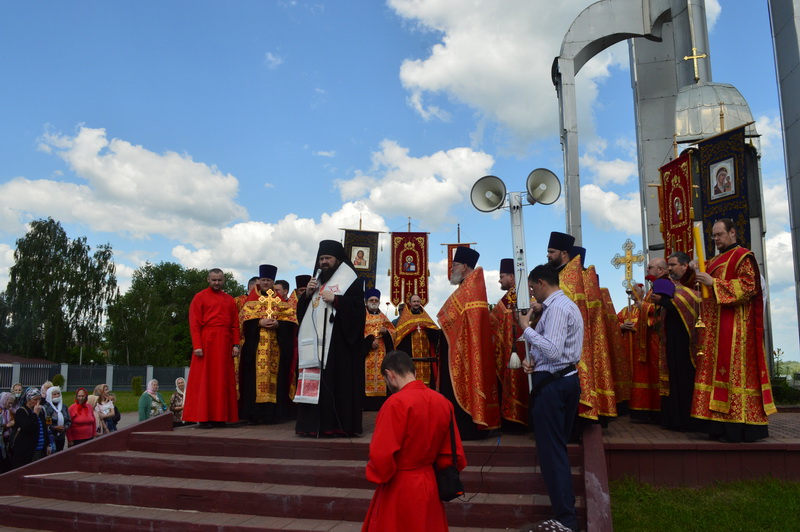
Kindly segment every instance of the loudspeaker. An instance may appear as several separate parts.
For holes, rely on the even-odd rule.
[[[471,202],[476,209],[483,212],[491,212],[503,206],[506,196],[506,188],[502,180],[495,176],[488,175],[481,178],[473,185],[471,192]]]
[[[526,181],[527,197],[528,202],[532,204],[537,203],[548,205],[552,204],[560,197],[561,189],[561,185],[556,175],[550,170],[543,168],[539,168],[532,171],[529,175]]]

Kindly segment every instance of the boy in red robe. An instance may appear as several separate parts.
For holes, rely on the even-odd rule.
[[[448,528],[444,506],[439,497],[434,467],[441,470],[452,464],[450,428],[454,415],[452,404],[440,394],[427,388],[422,382],[416,380],[413,361],[403,351],[391,351],[384,357],[381,367],[387,386],[393,393],[386,401],[379,412],[370,448],[370,458],[366,470],[367,479],[379,485],[376,489],[361,532],[407,532],[411,531],[446,532]],[[462,471],[467,464],[457,427],[454,422],[457,468]]]

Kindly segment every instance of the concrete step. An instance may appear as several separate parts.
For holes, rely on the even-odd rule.
[[[327,521],[361,521],[365,517],[374,489],[341,488],[218,480],[112,474],[72,471],[28,476],[23,477],[21,495],[34,496],[45,493],[51,498],[75,502],[89,502],[140,507],[157,507],[174,510],[191,510],[209,513],[228,513],[269,517],[317,519]],[[551,512],[547,495],[477,493],[446,504],[448,522],[453,526],[493,527],[497,525],[500,515],[504,525],[517,527],[546,518]],[[584,504],[581,497],[578,503],[581,509]]]
[[[294,436],[287,440],[275,433],[264,428],[251,428],[203,429],[187,427],[175,431],[153,432],[135,432],[131,435],[128,449],[137,451],[208,456],[238,456],[242,457],[326,460],[360,460],[366,463],[369,453],[369,442],[364,438],[313,439]],[[472,466],[533,467],[537,466],[535,444],[532,435],[509,435],[485,440],[480,442],[463,442],[468,463]],[[579,444],[569,444],[568,449],[571,465],[582,466],[583,456]]]
[[[146,530],[153,532],[175,531],[198,532],[249,532],[253,531],[268,532],[283,532],[289,530],[296,532],[357,532],[361,530],[362,522],[333,521],[223,513],[216,513],[143,507],[132,507],[109,504],[68,502],[56,499],[20,496],[0,496],[0,531],[44,530],[85,532],[92,530],[112,530],[116,532],[139,532]],[[508,532],[507,528],[450,527],[450,532]],[[23,528],[34,522],[38,525],[36,529]]]
[[[164,476],[216,480],[235,479],[246,482],[268,482],[278,484],[302,484],[310,486],[333,486],[343,488],[375,489],[375,485],[365,479],[365,461],[331,460],[291,460],[275,458],[222,457],[155,453],[138,451],[114,451],[81,455],[73,466],[81,471],[136,475]],[[530,494],[547,492],[538,467],[469,466],[460,474],[468,493],[481,492]],[[581,485],[580,468],[573,467],[573,476],[576,492]]]

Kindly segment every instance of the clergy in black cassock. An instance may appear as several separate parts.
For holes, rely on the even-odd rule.
[[[362,415],[365,381],[362,343],[365,324],[364,295],[363,289],[341,244],[333,239],[320,242],[315,269],[320,274],[309,281],[305,293],[298,299],[297,314],[300,325],[298,338],[299,364],[298,384],[294,402],[298,403],[296,432],[301,435],[314,436],[354,434],[362,433]]]

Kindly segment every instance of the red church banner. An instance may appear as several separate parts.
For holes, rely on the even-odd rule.
[[[662,234],[665,246],[665,257],[676,251],[683,251],[691,256],[693,251],[692,216],[692,191],[691,152],[688,152],[660,168],[662,186],[660,187],[659,196],[660,216],[662,223]]]
[[[403,302],[407,302],[411,295],[416,294],[420,296],[423,305],[427,305],[428,299],[428,237],[427,233],[396,232],[391,234],[391,303],[396,306]]]

